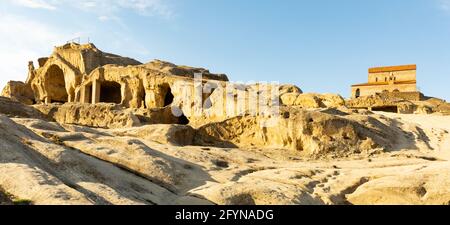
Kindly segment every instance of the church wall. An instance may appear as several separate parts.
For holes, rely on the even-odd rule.
[[[393,92],[398,90],[400,92],[416,92],[417,88],[416,84],[395,84],[391,85],[383,85],[363,86],[356,86],[352,87],[352,96],[353,98],[357,97],[356,93],[359,88],[360,91],[360,96],[368,96],[373,95],[377,93],[388,92]]]
[[[389,77],[390,79],[391,74],[396,78],[395,80],[396,82],[409,81],[415,81],[416,79],[416,71],[414,70],[410,70],[406,71],[399,71],[391,72],[373,73],[369,73],[368,78],[368,83],[380,83],[389,82]]]

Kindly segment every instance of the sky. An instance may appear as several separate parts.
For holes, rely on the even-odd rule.
[[[450,100],[450,0],[338,0],[135,0],[1,0],[0,5],[0,87],[4,86],[8,80],[25,80],[27,75],[27,62],[51,54],[54,46],[61,45],[74,38],[80,37],[84,43],[88,40],[104,51],[134,58],[144,63],[157,58],[177,64],[208,68],[211,72],[228,74],[230,80],[240,82],[261,81],[297,84],[304,92],[337,93],[349,98],[351,85],[367,82],[368,67],[410,64],[418,64],[418,87],[426,95]]]

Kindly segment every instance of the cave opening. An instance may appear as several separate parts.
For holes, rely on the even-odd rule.
[[[164,96],[164,107],[168,106],[172,104],[174,99],[174,95],[172,94],[170,86],[169,88],[168,86]]]
[[[106,81],[101,83],[100,94],[100,102],[109,103],[113,103],[120,104],[122,100],[121,91],[121,86],[119,83],[111,81]]]
[[[382,107],[373,107],[372,110],[373,111],[390,112],[391,113],[398,113],[398,107],[396,106],[384,106]]]
[[[184,125],[188,125],[190,122],[188,118],[183,114],[179,117],[178,118],[178,123],[176,124]]]
[[[45,75],[46,79],[45,82],[47,89],[51,91],[47,94],[51,102],[60,103],[66,103],[68,100],[68,95],[67,93],[65,79],[63,70],[58,66],[57,65],[53,65],[48,68],[48,69]]]
[[[86,103],[92,103],[92,83],[89,84],[85,86],[84,101]]]

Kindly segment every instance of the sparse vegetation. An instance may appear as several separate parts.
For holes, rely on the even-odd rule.
[[[32,201],[27,199],[21,199],[17,198],[0,187],[0,205],[32,205]]]
[[[32,201],[27,199],[16,199],[12,201],[14,205],[32,205]]]
[[[7,193],[3,192],[5,191],[0,188],[0,205],[11,204],[11,201]]]
[[[229,167],[229,163],[225,161],[221,160],[213,160],[213,164],[221,168],[227,168]]]

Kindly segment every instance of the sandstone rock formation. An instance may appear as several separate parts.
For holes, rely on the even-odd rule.
[[[56,121],[62,124],[74,124],[102,128],[116,128],[131,127],[140,125],[139,119],[129,110],[125,110],[117,105],[104,103],[92,105],[93,104],[78,104],[69,103],[62,105],[35,105],[34,107],[48,117],[52,118]]]
[[[33,204],[163,204],[315,204],[448,204],[450,200],[448,185],[450,163],[450,117],[445,115],[449,107],[445,101],[431,98],[420,101],[410,101],[377,95],[345,101],[340,95],[305,93],[294,85],[241,84],[228,82],[227,75],[210,73],[207,69],[182,66],[158,60],[143,64],[132,59],[102,52],[92,44],[82,45],[71,43],[55,49],[50,57],[39,59],[39,69],[30,64],[27,82],[10,82],[0,96],[0,204],[14,204],[17,199]],[[405,114],[397,114],[376,111],[391,111]]]
[[[336,116],[325,110],[315,111],[300,111],[292,116],[298,120],[312,118],[317,120],[310,125],[313,136],[316,130],[322,130],[324,146],[337,146],[335,151],[315,152],[319,155],[348,156],[337,160],[314,160],[304,154],[296,150],[280,149],[281,144],[274,147],[251,147],[252,138],[245,142],[246,135],[231,140],[240,140],[235,144],[243,147],[197,146],[186,146],[193,136],[177,134],[178,130],[183,133],[202,132],[182,125],[152,125],[115,129],[102,129],[66,124],[60,124],[39,119],[22,117],[11,119],[0,115],[0,133],[2,137],[0,156],[0,187],[11,196],[29,201],[33,204],[249,204],[447,204],[450,199],[446,188],[448,164],[449,118],[444,116],[420,115],[399,118],[393,114],[350,114],[343,116]],[[375,142],[391,146],[388,153],[377,152],[375,147],[368,155],[355,152],[358,146],[341,151],[343,144],[353,144],[352,132],[367,132]],[[266,140],[276,143],[279,134]],[[194,142],[199,142],[203,136],[194,135]],[[349,135],[349,140],[343,139],[344,135]],[[257,130],[249,127],[249,131]]]
[[[208,124],[199,128],[197,134],[196,139],[199,144],[219,146],[217,145],[236,146],[243,148],[267,148],[288,149],[295,153],[304,157],[312,158],[329,157],[343,157],[356,154],[362,154],[369,155],[379,151],[389,151],[397,149],[399,144],[403,141],[404,131],[400,130],[393,125],[396,122],[382,117],[372,116],[363,116],[356,114],[351,115],[343,113],[340,115],[326,111],[320,112],[297,110],[291,108],[282,110],[283,118],[278,120],[275,126],[261,128],[261,118],[248,116],[234,118],[221,122]],[[413,133],[419,133],[419,131],[414,130]]]
[[[416,171],[390,177],[386,177],[369,181],[358,188],[355,192],[348,196],[348,201],[354,204],[379,204],[388,205],[409,204],[421,205],[425,204],[434,205],[448,205],[450,197],[449,183],[450,181],[448,169],[448,162],[444,163],[441,163]]]
[[[341,96],[334,94],[317,94],[309,93],[305,94],[297,93],[287,93],[280,96],[283,105],[288,106],[298,106],[304,108],[311,109],[316,108],[320,108],[337,107],[345,105],[345,100]]]
[[[35,70],[33,65],[29,65],[29,73],[26,85],[31,85],[35,96],[35,102],[45,102],[49,103],[53,101],[60,102],[73,102],[75,98],[75,90],[82,80],[84,75],[90,74],[93,70],[101,66],[112,64],[120,66],[137,65],[142,64],[133,59],[122,57],[108,53],[105,53],[96,48],[93,44],[79,45],[74,43],[70,43],[63,46],[55,48],[51,56],[39,60],[39,68]]]
[[[34,102],[34,94],[30,86],[22,82],[15,81],[11,81],[7,83],[7,84],[4,88],[1,94],[1,96],[10,98],[11,99],[21,102],[28,105],[32,105]]]
[[[116,129],[103,129],[56,122],[26,114],[12,119],[0,114],[0,188],[14,198],[27,200],[33,204],[270,204],[447,204],[450,200],[447,189],[442,186],[447,181],[449,131],[449,117],[434,115],[405,115],[400,117],[396,114],[367,114],[343,109],[321,109],[311,110],[287,108],[281,110],[283,120],[278,127],[265,130],[259,126],[258,117],[240,117],[206,125],[197,129],[182,125],[158,124]],[[17,102],[8,100],[14,107],[4,108],[2,113],[13,116],[15,108],[25,108],[29,107]]]
[[[226,74],[213,74],[207,69],[176,65],[168,62],[157,60],[144,64],[132,59],[102,52],[92,44],[79,45],[72,42],[63,46],[55,48],[51,56],[39,59],[39,68],[35,69],[34,65],[30,62],[28,77],[26,83],[10,82],[3,94],[26,104],[37,103],[82,103],[86,104],[111,103],[133,110],[143,123],[170,123],[191,124],[197,127],[212,122],[216,122],[231,118],[241,114],[266,111],[260,108],[252,109],[255,97],[268,106],[274,104],[272,98],[263,99],[259,96],[271,96],[277,100],[281,94],[299,94],[303,92],[294,85],[279,85],[275,88],[262,84],[251,84],[245,85],[229,83]],[[56,107],[51,116],[55,116],[57,121],[99,127],[111,127],[111,116],[107,116],[106,121],[99,123],[92,120],[102,120],[101,115],[96,115],[100,107],[73,106]],[[123,123],[127,125],[135,125],[135,118]],[[67,107],[76,112],[71,115],[65,112]],[[48,111],[47,106],[40,106],[36,108]],[[242,101],[247,103],[245,107],[238,106]],[[175,119],[169,113],[177,115]]]

